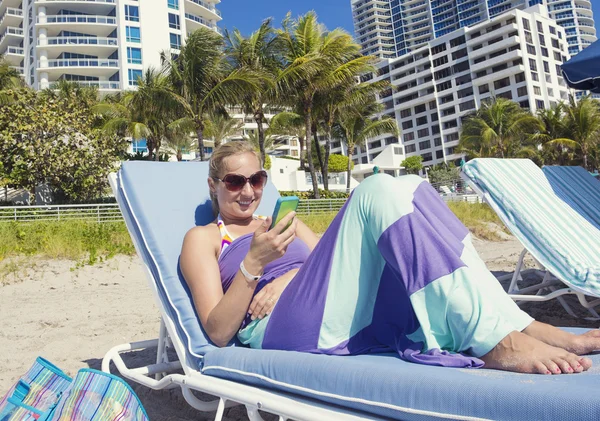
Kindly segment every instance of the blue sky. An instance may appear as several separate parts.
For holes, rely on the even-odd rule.
[[[223,20],[219,25],[230,30],[237,27],[245,36],[257,29],[265,18],[273,17],[275,26],[279,27],[282,20],[288,11],[292,11],[292,16],[296,17],[314,9],[319,17],[319,21],[323,23],[330,29],[342,27],[353,34],[350,0],[223,0],[216,7],[222,12]]]
[[[353,34],[350,0],[224,0],[216,6],[222,11],[223,20],[220,26],[230,29],[237,28],[244,34],[248,34],[257,28],[266,17],[273,17],[275,26],[279,26],[282,19],[289,10],[294,17],[312,10],[316,11],[320,20],[330,29],[342,27]],[[591,0],[597,28],[600,32],[600,0]]]

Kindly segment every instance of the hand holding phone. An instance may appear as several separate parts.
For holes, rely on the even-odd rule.
[[[277,201],[273,214],[270,229],[274,228],[281,220],[284,217],[289,213],[296,210],[298,206],[299,202],[299,198],[295,196],[290,196],[286,197],[280,197]],[[291,225],[292,221],[291,220],[282,232],[284,231]]]

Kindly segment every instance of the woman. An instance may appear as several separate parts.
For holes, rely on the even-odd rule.
[[[535,321],[514,304],[479,258],[471,243],[468,232],[429,185],[418,176],[395,178],[382,174],[371,176],[357,188],[321,239],[291,213],[269,231],[271,219],[255,216],[267,178],[259,155],[246,142],[230,142],[217,149],[211,157],[208,182],[216,218],[212,224],[191,229],[184,239],[180,263],[202,324],[210,339],[218,346],[225,346],[235,337],[255,348],[267,348],[342,355],[395,351],[405,360],[425,364],[460,367],[485,367],[518,372],[548,374],[574,373],[586,370],[592,365],[590,359],[579,356],[600,349],[600,336],[597,330],[579,336]],[[292,220],[291,227],[283,229]]]

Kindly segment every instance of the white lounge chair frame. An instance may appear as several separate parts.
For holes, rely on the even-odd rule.
[[[510,283],[507,292],[510,297],[517,303],[528,302],[543,302],[557,299],[566,312],[574,317],[578,317],[563,297],[566,294],[576,295],[581,305],[590,312],[593,318],[586,318],[592,320],[600,320],[600,316],[594,308],[600,304],[600,298],[590,301],[584,292],[569,286],[565,282],[554,275],[541,264],[531,251],[525,247],[521,253],[514,272],[497,278],[500,282],[510,279]],[[506,224],[506,222],[496,208],[495,204],[483,190],[464,173],[461,171],[461,177],[482,199],[486,203],[495,211],[502,221]],[[537,272],[543,278],[540,283],[524,288],[519,288],[519,282],[523,280],[523,275],[531,271]],[[529,253],[536,263],[539,269],[524,269],[524,259]]]
[[[267,391],[256,387],[205,375],[193,367],[188,358],[185,346],[178,336],[175,324],[163,307],[156,284],[149,267],[144,263],[144,268],[152,291],[161,312],[161,321],[158,339],[121,344],[109,350],[102,361],[102,371],[110,373],[110,363],[113,362],[120,374],[130,380],[155,390],[180,388],[186,401],[194,408],[204,412],[216,411],[215,420],[221,421],[226,408],[244,404],[250,421],[264,421],[257,410],[279,415],[279,421],[284,421],[288,419],[321,421],[330,420],[356,421],[361,420],[377,420],[382,419],[362,412],[348,410],[323,402],[284,392]],[[135,368],[127,367],[120,354],[124,353],[149,348],[157,348],[156,364]],[[431,414],[430,412],[395,406],[386,405],[395,409],[414,414]],[[118,195],[117,174],[109,174],[109,181],[114,194]],[[201,392],[217,397],[211,401],[201,401],[191,391]],[[167,351],[168,347],[173,347],[178,357],[179,361],[169,361]],[[142,249],[136,238],[132,236],[133,243],[140,259]],[[323,392],[322,396],[333,396]],[[276,382],[264,377],[266,381]]]

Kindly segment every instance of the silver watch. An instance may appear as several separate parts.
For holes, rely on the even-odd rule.
[[[259,281],[262,275],[253,275],[248,272],[245,267],[244,264],[243,259],[240,264],[240,269],[246,280],[249,283]]]

